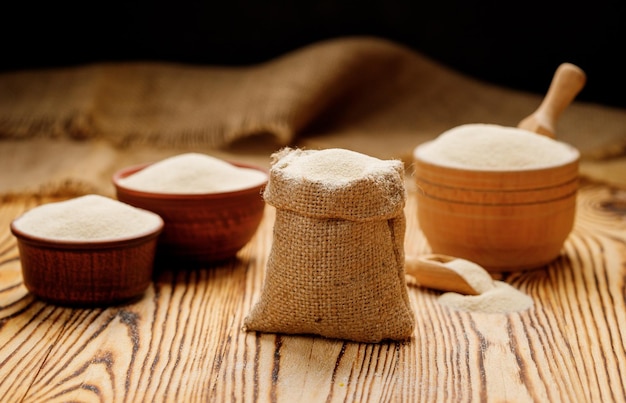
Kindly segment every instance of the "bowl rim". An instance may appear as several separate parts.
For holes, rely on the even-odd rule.
[[[122,237],[78,240],[70,239],[61,239],[39,236],[31,234],[17,228],[16,222],[21,216],[11,221],[10,230],[17,240],[23,242],[33,245],[50,249],[63,249],[67,250],[72,249],[78,250],[97,249],[111,249],[139,245],[159,236],[163,230],[164,226],[164,220],[158,214],[154,213],[158,220],[158,225],[145,231],[140,232],[132,235]]]
[[[116,171],[112,176],[112,181],[114,186],[119,193],[120,190],[125,193],[139,197],[154,199],[185,200],[210,199],[221,199],[227,197],[235,197],[247,194],[260,192],[267,184],[269,180],[269,170],[257,165],[229,160],[224,161],[241,168],[245,168],[254,169],[267,175],[265,181],[252,186],[236,190],[223,192],[187,193],[172,193],[148,191],[140,190],[122,185],[119,181],[124,178],[145,168],[157,162],[157,161],[143,163],[127,166]]]
[[[529,173],[538,173],[545,172],[565,167],[572,164],[578,164],[582,156],[579,149],[568,143],[557,140],[556,141],[567,148],[571,151],[571,158],[563,162],[556,164],[546,165],[524,168],[503,168],[499,169],[491,167],[487,168],[465,167],[461,165],[444,164],[422,157],[418,153],[437,139],[435,139],[425,141],[414,147],[412,154],[413,162],[417,162],[449,170],[456,171],[483,173],[490,173],[499,174],[528,172]]]

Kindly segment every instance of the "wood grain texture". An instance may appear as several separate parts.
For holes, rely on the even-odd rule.
[[[536,304],[528,311],[509,314],[483,314],[449,310],[436,302],[439,292],[410,285],[409,294],[417,322],[413,338],[405,342],[365,344],[303,336],[245,333],[240,326],[260,293],[268,253],[271,245],[274,210],[268,207],[258,232],[235,259],[218,266],[189,270],[161,269],[141,300],[105,309],[75,309],[58,307],[35,300],[22,285],[16,241],[9,233],[9,222],[20,213],[46,200],[19,199],[0,205],[0,394],[2,402],[457,402],[461,401],[560,402],[618,402],[626,400],[626,299],[624,279],[626,272],[626,190],[586,182],[579,192],[577,221],[560,257],[546,267],[526,272],[502,273],[499,278],[530,295]],[[407,211],[406,253],[416,254],[429,252],[415,216],[415,194],[410,190]]]

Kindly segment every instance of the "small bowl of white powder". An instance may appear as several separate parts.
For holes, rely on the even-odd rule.
[[[433,140],[420,145],[414,149],[414,179],[417,186],[417,211],[420,227],[434,252],[466,259],[475,262],[490,271],[511,271],[535,268],[546,264],[559,256],[564,242],[573,228],[575,216],[578,173],[579,152],[568,144],[522,129],[491,124],[466,124],[446,131]]]
[[[113,180],[118,200],[159,214],[165,223],[163,232],[159,239],[157,258],[176,262],[203,264],[221,261],[234,257],[242,247],[248,243],[256,232],[263,216],[265,203],[261,195],[269,177],[267,169],[244,163],[226,161],[212,156],[200,153],[183,153],[152,163],[133,166],[122,169],[114,174]]]
[[[151,283],[158,236],[163,229],[163,221],[158,215],[100,195],[87,195],[71,199],[39,205],[11,221],[11,231],[16,238],[20,257],[24,284],[31,294],[43,300],[62,305],[105,305],[118,303],[141,296]]]

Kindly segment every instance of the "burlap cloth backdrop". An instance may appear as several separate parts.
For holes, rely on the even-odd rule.
[[[400,157],[408,161],[413,147],[456,125],[479,122],[514,125],[539,105],[542,95],[520,92],[478,81],[443,66],[412,50],[382,39],[368,37],[336,38],[311,45],[262,64],[245,67],[196,66],[170,63],[106,63],[64,68],[15,72],[0,74],[0,194],[3,199],[36,194],[75,195],[89,192],[113,195],[110,174],[125,165],[151,161],[188,150],[205,152],[222,157],[267,164],[271,153],[284,145],[313,148],[338,147],[351,149],[380,158]],[[559,138],[579,148],[583,155],[582,173],[605,180],[609,171],[614,180],[625,182],[626,110],[575,101],[564,113],[557,128]]]

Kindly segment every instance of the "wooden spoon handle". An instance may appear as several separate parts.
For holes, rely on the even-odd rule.
[[[563,63],[557,69],[547,93],[538,110],[550,117],[554,123],[562,113],[582,89],[586,81],[586,75],[580,68],[570,63]]]
[[[563,63],[558,67],[545,97],[537,110],[519,123],[518,127],[529,130],[555,138],[556,123],[561,114],[574,99],[584,86],[586,82],[586,76],[583,70],[576,66],[570,63]]]

